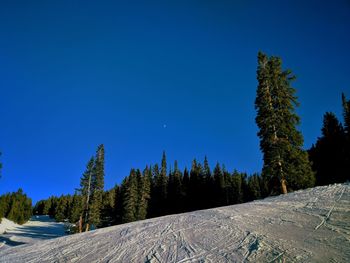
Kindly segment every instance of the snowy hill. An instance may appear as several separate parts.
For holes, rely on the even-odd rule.
[[[186,262],[350,262],[350,184],[340,184],[294,192],[287,195],[269,198],[255,202],[151,219],[97,230],[86,233],[37,242],[33,244],[17,246],[0,251],[0,262],[7,262]]]
[[[29,221],[22,225],[19,225],[5,218],[3,218],[0,224],[0,253],[6,248],[23,244],[32,244],[44,240],[59,237],[65,235],[65,229],[63,223],[58,223],[53,219],[48,216],[33,216]],[[0,262],[2,261],[0,257]]]

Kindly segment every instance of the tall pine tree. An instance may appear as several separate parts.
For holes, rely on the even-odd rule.
[[[286,192],[286,186],[293,190],[309,187],[314,185],[314,176],[309,162],[307,153],[302,149],[303,141],[302,135],[295,127],[301,123],[299,117],[295,114],[295,109],[298,105],[297,99],[295,95],[295,89],[291,87],[291,83],[295,78],[288,69],[283,72],[281,59],[277,57],[269,57],[259,51],[258,58],[258,64],[257,77],[258,81],[257,94],[255,102],[255,107],[257,111],[256,122],[259,129],[258,135],[260,139],[260,147],[263,153],[263,158],[264,162],[262,174],[268,181],[272,193],[281,193]]]

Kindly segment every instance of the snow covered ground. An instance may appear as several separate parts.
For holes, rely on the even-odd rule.
[[[15,224],[15,223],[5,218],[3,218],[0,224],[0,253],[5,249],[14,246],[25,244],[32,244],[38,241],[59,237],[65,235],[65,231],[64,224],[56,222],[48,216],[33,216],[28,222],[22,225]],[[0,263],[2,260],[0,256]]]
[[[0,262],[7,262],[350,262],[350,184],[338,184],[295,192],[287,195],[269,198],[255,202],[151,219],[97,230],[86,233],[73,235],[34,243],[17,246],[0,251]]]

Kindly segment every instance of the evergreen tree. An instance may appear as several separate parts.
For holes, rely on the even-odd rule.
[[[75,223],[79,221],[79,219],[83,212],[82,207],[82,196],[75,193],[72,198],[72,200],[69,211],[68,216],[68,218],[71,223]]]
[[[171,213],[178,213],[182,211],[183,210],[182,205],[183,198],[182,185],[182,175],[178,167],[178,165],[177,161],[175,161],[174,166],[174,171],[169,174],[168,193],[168,208],[169,206],[168,212]]]
[[[112,214],[113,222],[114,224],[118,224],[122,223],[122,217],[123,205],[123,201],[122,196],[123,198],[123,191],[122,193],[123,186],[119,186],[117,184],[114,189],[115,193],[114,207],[113,216]]]
[[[149,169],[147,165],[145,169],[144,169],[142,177],[140,177],[139,187],[138,194],[139,194],[138,201],[137,220],[142,220],[147,218],[148,213],[150,196],[151,192],[151,184],[152,174],[150,169]]]
[[[100,226],[101,219],[102,201],[103,194],[104,190],[104,146],[103,144],[99,146],[96,152],[95,162],[93,171],[94,171],[93,175],[92,186],[92,192],[90,210],[90,225],[94,225],[95,227]]]
[[[243,202],[244,198],[244,196],[242,186],[242,182],[244,179],[244,177],[235,170],[234,171],[231,179],[232,189],[233,195],[232,204],[238,204]]]
[[[247,187],[248,185],[247,201],[251,201],[256,200],[261,198],[261,191],[260,186],[259,179],[257,174],[251,175],[253,176],[248,177],[248,180]]]
[[[210,168],[209,163],[207,159],[207,156],[205,156],[204,160],[202,173],[203,175],[203,181],[204,179],[203,185],[202,196],[204,204],[203,208],[209,208],[214,206],[214,201],[212,197],[214,193],[213,190],[213,179]]]
[[[0,196],[0,211],[1,217],[5,217],[8,219],[13,221],[18,224],[22,224],[28,221],[30,218],[32,214],[32,203],[30,198],[28,198],[26,194],[25,195],[23,191],[21,188],[16,192],[14,192],[10,194],[7,194]]]
[[[296,128],[300,121],[299,117],[295,114],[295,107],[299,106],[295,95],[295,89],[291,87],[291,81],[295,79],[289,70],[283,71],[281,65],[281,59],[274,57],[269,58],[264,54],[259,51],[258,58],[258,65],[257,76],[258,82],[257,95],[255,105],[257,112],[256,122],[259,128],[260,147],[263,153],[264,166],[263,167],[263,175],[268,181],[272,193],[280,193],[286,191],[286,183],[291,190],[313,186],[314,182],[314,175],[311,169],[307,154],[302,148],[303,140],[302,134]]]
[[[122,222],[125,223],[135,221],[137,220],[137,213],[138,191],[137,181],[136,170],[132,169],[129,176],[124,180],[122,184],[123,190],[123,197],[122,218]]]
[[[59,222],[61,222],[65,219],[67,218],[66,215],[68,205],[68,201],[66,197],[62,195],[59,199],[58,197],[56,209],[54,215],[55,220]]]
[[[111,190],[103,192],[102,202],[101,215],[101,220],[100,224],[102,227],[111,226],[114,220],[113,221],[113,216],[115,201],[115,188],[111,189]]]
[[[313,168],[316,172],[317,185],[324,185],[337,182],[340,183],[345,181],[348,175],[345,168],[347,164],[346,165],[345,143],[345,137],[343,128],[341,124],[333,113],[328,112],[324,115],[323,122],[322,133],[322,137],[318,138],[316,145],[312,147],[309,151],[309,157],[312,162]]]
[[[190,186],[190,179],[188,169],[185,167],[183,174],[182,183],[183,201],[182,210],[181,212],[185,212],[190,211],[190,199],[189,201],[190,195],[189,196]]]
[[[199,209],[201,200],[200,201],[200,196],[201,194],[199,189],[202,182],[200,177],[201,167],[197,162],[195,158],[192,162],[192,165],[190,173],[189,184],[189,188],[188,193],[190,209],[192,211],[198,209]]]
[[[344,129],[347,136],[350,136],[350,100],[347,100],[344,93],[342,93],[342,103],[343,109],[344,125]]]
[[[83,221],[83,224],[87,230],[92,223],[90,213],[91,215],[91,201],[93,190],[94,165],[95,163],[94,157],[91,157],[87,165],[86,170],[83,174],[81,178],[80,185],[81,188],[79,190],[81,194],[82,198],[82,205],[83,205],[82,209],[83,213],[82,217]]]
[[[153,169],[153,174],[152,207],[152,216],[159,216],[164,215],[167,208],[167,203],[166,205],[167,197],[168,180],[167,173],[167,165],[165,152],[163,152],[163,153],[160,172],[159,171],[158,165],[156,164]]]
[[[343,116],[344,118],[344,134],[345,138],[344,149],[344,163],[345,163],[344,167],[343,174],[348,175],[343,178],[345,180],[350,180],[350,100],[347,100],[344,93],[342,93]]]
[[[214,196],[213,196],[215,201],[214,204],[214,206],[221,206],[225,204],[225,183],[224,176],[223,174],[219,163],[217,163],[213,171],[214,189]]]

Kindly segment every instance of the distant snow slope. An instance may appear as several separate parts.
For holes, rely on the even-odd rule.
[[[3,227],[3,231],[0,232],[0,254],[4,249],[9,247],[14,246],[25,244],[32,244],[38,241],[59,237],[65,235],[64,224],[56,222],[48,216],[33,216],[29,221],[22,225],[15,224],[11,221],[4,218],[0,225],[0,231]],[[0,262],[2,262],[2,259],[0,255]]]
[[[7,262],[350,262],[350,184],[324,186],[249,203],[151,219],[97,230],[89,232],[35,243],[31,245],[23,245],[0,251],[0,262]]]

